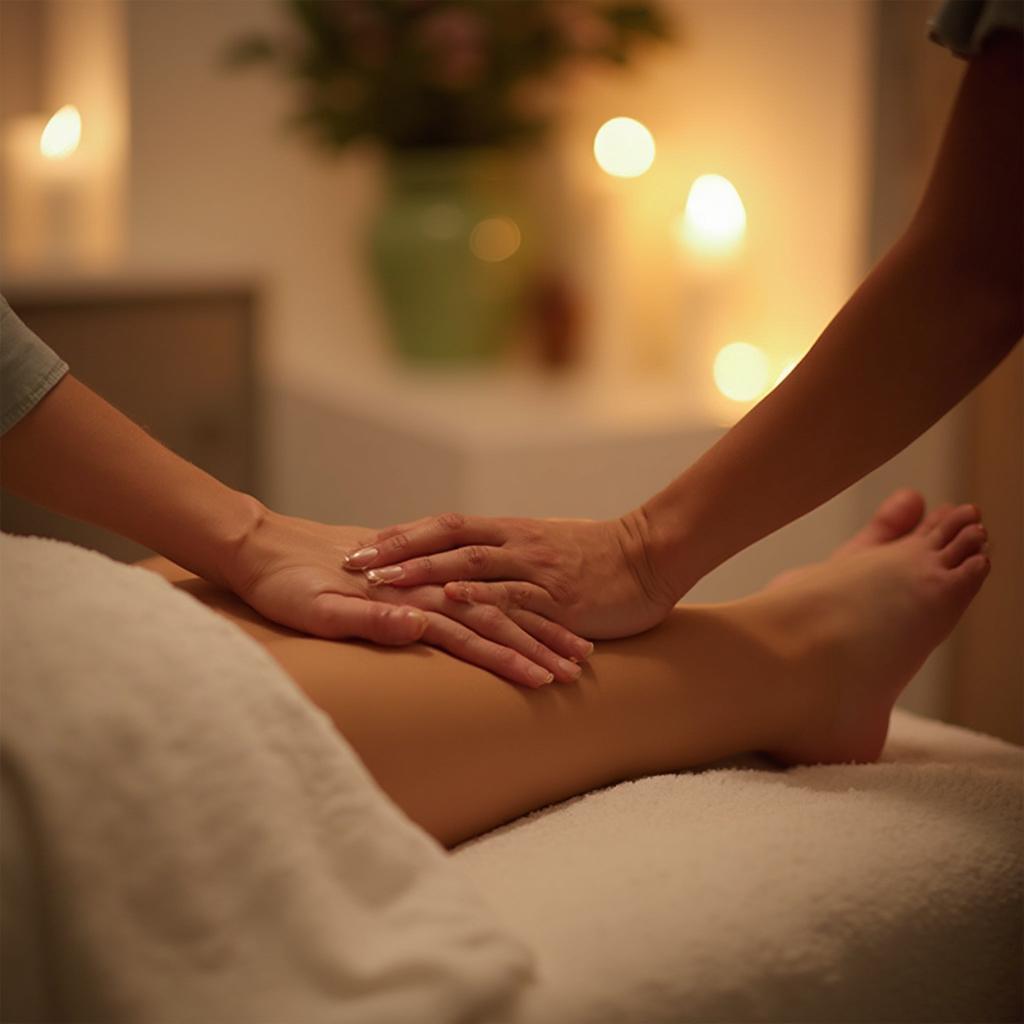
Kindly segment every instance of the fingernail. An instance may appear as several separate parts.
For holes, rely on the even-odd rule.
[[[559,668],[571,679],[575,681],[582,675],[582,668],[577,664],[568,660],[559,658],[558,662]]]
[[[366,572],[365,576],[370,585],[379,585],[391,582],[404,576],[404,569],[400,566],[392,566],[379,569],[370,570]]]
[[[538,666],[532,666],[529,673],[531,680],[540,685],[547,685],[554,681],[554,674]]]
[[[583,658],[589,658],[595,650],[595,646],[592,642],[583,641],[577,646],[581,653],[579,656]]]
[[[400,615],[407,619],[426,626],[427,622],[427,618],[423,612],[414,608],[404,608],[399,611]]]
[[[346,568],[355,569],[361,569],[371,562],[378,556],[379,552],[376,547],[367,547],[350,554],[344,558],[344,564]]]

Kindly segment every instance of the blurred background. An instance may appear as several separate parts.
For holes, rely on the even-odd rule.
[[[72,371],[182,454],[281,511],[331,522],[380,525],[437,512],[609,517],[636,505],[691,462],[789,371],[906,223],[920,194],[964,65],[926,40],[926,22],[938,3],[849,0],[607,0],[348,0],[340,3],[216,0],[1,0],[0,14],[0,276],[13,308],[71,363]],[[1018,740],[1022,739],[1022,364],[1019,350],[983,388],[896,460],[824,507],[721,567],[690,596],[719,601],[749,592],[792,563],[820,557],[859,526],[889,489],[909,483],[935,501],[978,500],[991,532],[995,571],[953,638],[938,650],[903,698],[909,708]],[[142,549],[4,498],[3,528],[66,537],[130,560]]]

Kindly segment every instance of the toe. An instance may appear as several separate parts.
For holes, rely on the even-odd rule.
[[[918,491],[908,488],[904,488],[893,493],[879,506],[870,525],[880,534],[883,541],[902,537],[916,527],[921,520],[924,513],[924,498]]]
[[[919,492],[909,488],[905,488],[894,492],[879,505],[871,519],[862,529],[836,551],[837,555],[846,554],[856,550],[890,542],[904,536],[917,526],[924,514],[924,499]]]
[[[942,562],[948,568],[953,568],[959,565],[972,556],[981,553],[987,540],[987,531],[981,523],[972,523],[962,527],[956,535],[941,551]]]
[[[960,532],[965,526],[978,523],[980,519],[980,511],[977,506],[970,504],[955,507],[935,523],[929,535],[929,539],[937,549],[945,548]]]
[[[978,553],[970,556],[954,569],[951,574],[959,588],[962,588],[965,597],[970,600],[981,586],[990,571],[991,565],[990,558],[986,554]]]
[[[919,524],[915,532],[922,535],[930,535],[937,525],[940,522],[953,511],[953,506],[948,503],[944,503],[929,511]]]

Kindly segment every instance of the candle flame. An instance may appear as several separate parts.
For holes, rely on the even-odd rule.
[[[62,107],[49,119],[40,136],[39,148],[42,155],[51,160],[63,160],[72,155],[78,148],[81,138],[82,124],[80,114],[76,106],[68,104]]]
[[[713,258],[729,255],[738,247],[744,236],[746,228],[746,211],[737,190],[726,178],[716,174],[707,174],[699,177],[693,182],[686,202],[685,211],[680,227],[680,240],[697,253]]]

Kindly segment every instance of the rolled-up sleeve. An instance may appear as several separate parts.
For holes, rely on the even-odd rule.
[[[63,360],[28,328],[13,311],[4,297],[0,294],[0,434],[5,433],[28,413],[58,382],[68,372],[68,364]]]
[[[936,15],[928,24],[929,37],[935,42],[948,48],[959,57],[968,58],[977,54],[987,38],[997,30],[1007,30],[1024,31],[1024,0],[946,0]]]

